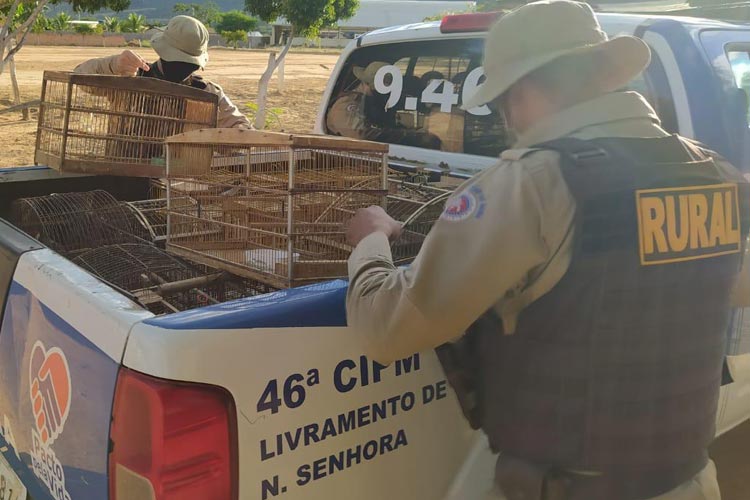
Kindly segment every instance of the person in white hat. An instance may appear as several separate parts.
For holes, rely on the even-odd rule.
[[[209,32],[199,20],[189,16],[181,15],[171,19],[165,29],[154,36],[151,41],[152,47],[159,56],[158,60],[149,64],[138,54],[130,50],[126,50],[116,55],[88,60],[75,67],[75,73],[151,77],[187,85],[216,94],[219,98],[218,127],[227,128],[252,128],[250,121],[238,109],[226,95],[219,85],[204,79],[195,74],[199,69],[204,69],[208,61],[208,46]]]
[[[737,279],[748,222],[747,185],[735,168],[695,144],[664,131],[655,112],[639,93],[618,91],[648,66],[651,52],[642,40],[628,36],[607,39],[588,4],[562,0],[530,3],[502,16],[487,34],[484,58],[486,82],[463,106],[468,109],[488,102],[517,137],[513,148],[503,152],[497,164],[476,175],[455,192],[409,268],[395,267],[388,242],[405,230],[378,206],[358,211],[348,225],[348,240],[355,247],[349,259],[348,324],[362,339],[367,356],[384,364],[435,347],[469,422],[486,433],[492,450],[499,453],[493,497],[514,500],[637,500],[720,499],[715,468],[706,451],[713,437],[730,306],[750,303],[747,292],[731,294]]]
[[[374,90],[375,80],[377,72],[389,63],[381,61],[375,61],[370,63],[365,67],[354,66],[351,71],[356,79],[355,85],[350,89],[339,94],[329,109],[326,116],[326,125],[329,133],[350,138],[400,144],[404,145],[434,149],[440,149],[441,142],[438,137],[422,129],[409,129],[402,127],[384,125],[388,120],[385,116],[385,102],[379,99]]]

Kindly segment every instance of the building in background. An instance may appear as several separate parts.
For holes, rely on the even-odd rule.
[[[336,27],[322,30],[320,40],[310,41],[303,38],[295,38],[293,42],[295,46],[304,44],[326,47],[343,47],[353,38],[369,31],[390,26],[421,22],[428,18],[439,16],[443,14],[468,11],[474,8],[475,2],[450,1],[378,0],[362,0],[355,16],[350,19],[341,21]],[[272,24],[271,44],[276,45],[284,45],[291,31],[291,27],[285,19],[281,18]]]

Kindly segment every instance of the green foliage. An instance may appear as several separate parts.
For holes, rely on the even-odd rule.
[[[57,31],[67,31],[70,27],[70,21],[72,20],[71,16],[64,12],[61,12],[56,16],[51,19],[51,26],[52,30]]]
[[[27,21],[34,11],[37,6],[37,2],[34,0],[25,0],[18,4],[16,11],[12,15],[12,19],[9,26],[11,31],[17,28]],[[2,24],[10,13],[9,11],[12,6],[12,0],[0,0],[0,24]],[[47,10],[46,6],[42,9],[42,13]],[[32,24],[31,28],[33,32],[34,25]]]
[[[259,17],[266,22],[272,22],[280,17],[286,18],[292,26],[294,33],[310,38],[316,38],[323,27],[335,25],[339,20],[351,18],[359,7],[359,0],[245,0],[245,7],[247,11]]]
[[[530,2],[522,0],[477,0],[476,5],[476,10],[480,12],[496,11],[513,9]]]
[[[222,31],[221,35],[227,43],[231,43],[236,51],[239,42],[247,42],[248,37],[247,35],[247,31],[243,30],[237,30],[233,31]]]
[[[445,11],[439,14],[438,14],[424,18],[424,22],[436,21],[440,21],[446,16],[466,13],[470,12],[474,12],[474,9],[469,9],[465,11]]]
[[[40,14],[34,22],[31,27],[31,33],[41,33],[52,29],[51,24],[51,20],[44,15],[45,14]]]
[[[105,8],[115,11],[120,11],[126,9],[130,6],[130,0],[51,0],[48,5],[59,4],[68,4],[79,14],[85,12],[92,13]],[[43,15],[49,9],[46,4],[30,27],[30,31],[37,32],[54,29],[59,30],[69,29],[68,22],[73,19],[66,13],[62,13],[50,20]],[[12,22],[10,26],[11,31],[16,29],[26,22],[35,11],[39,3],[38,0],[22,0],[13,16]],[[13,0],[0,0],[0,20],[4,20],[8,16]]]
[[[241,11],[233,10],[222,14],[215,26],[216,30],[221,33],[227,32],[242,31],[247,32],[255,30],[258,25],[258,20],[255,18]]]
[[[221,17],[221,8],[215,3],[210,1],[203,4],[195,3],[185,4],[187,3],[176,3],[173,7],[173,12],[176,14],[182,14],[191,16],[199,20],[206,25],[212,25],[220,21]]]
[[[77,12],[83,12],[94,13],[103,9],[109,9],[113,11],[118,12],[125,10],[130,6],[130,0],[51,0],[50,4],[69,4]]]
[[[102,24],[104,29],[108,32],[116,33],[121,31],[121,23],[120,19],[114,16],[105,16]]]
[[[131,12],[127,18],[121,22],[121,31],[129,33],[139,33],[145,31],[146,27],[146,18],[142,15]]]
[[[281,120],[281,116],[284,112],[284,108],[266,108],[266,114],[267,112],[265,127],[266,129],[271,127],[275,121],[278,125],[279,130],[284,127]],[[246,107],[252,115],[254,119],[254,115],[257,114],[259,108],[257,103],[251,102],[246,103]],[[250,121],[254,121],[252,118]]]
[[[94,26],[95,25],[81,24],[76,24],[73,28],[76,33],[81,34],[100,34],[104,32],[104,27],[98,24]]]

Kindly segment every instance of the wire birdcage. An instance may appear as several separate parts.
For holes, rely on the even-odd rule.
[[[155,198],[128,202],[123,202],[140,217],[144,226],[148,231],[153,242],[158,242],[166,240],[167,226],[167,198]],[[197,215],[198,209],[198,204],[196,200],[188,196],[177,196],[172,199],[173,205],[183,211]]]
[[[215,266],[239,275],[261,280],[277,288],[284,288],[347,275],[346,261],[352,249],[346,242],[344,225],[358,208],[384,204],[387,190],[387,145],[333,137],[294,135],[229,129],[215,129],[187,133],[167,139],[168,214],[167,250],[205,265]],[[197,207],[182,208],[171,201],[187,195],[197,201]]]
[[[128,205],[117,200],[108,192],[101,190],[94,191],[62,193],[30,198],[22,198],[14,201],[11,207],[11,221],[22,230],[54,250],[67,255],[71,255],[84,250],[110,244],[123,243],[152,242],[153,238],[152,232],[140,215]]]
[[[36,143],[35,162],[66,172],[131,176],[164,177],[164,139],[171,135],[216,125],[218,104],[218,96],[191,87],[150,78],[90,75],[45,71],[40,108]]]
[[[130,294],[141,304],[155,314],[176,312],[274,291],[273,289],[262,283],[229,275],[223,272],[187,263],[152,245],[142,244],[122,244],[99,247],[80,254],[72,261],[101,279]]]
[[[419,184],[391,179],[389,186],[389,194],[387,198],[387,212],[395,219],[404,225],[400,237],[392,243],[392,256],[395,264],[399,265],[411,262],[419,251],[427,235],[436,221],[440,218],[446,201],[452,193],[452,189],[441,188],[426,184]]]

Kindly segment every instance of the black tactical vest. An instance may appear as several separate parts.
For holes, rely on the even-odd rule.
[[[472,328],[465,341],[472,347],[478,403],[476,415],[494,450],[560,470],[597,471],[602,475],[582,482],[575,498],[618,500],[644,499],[667,492],[698,473],[707,463],[707,447],[713,439],[730,309],[729,294],[738,274],[747,231],[750,195],[739,172],[725,172],[695,146],[675,136],[655,139],[601,139],[586,141],[567,139],[539,146],[560,152],[562,174],[577,204],[572,260],[566,274],[554,288],[522,312],[514,335],[504,335],[499,318],[493,313],[485,314]]]

